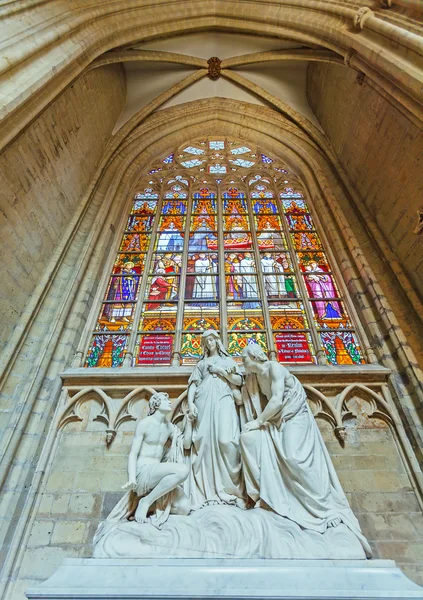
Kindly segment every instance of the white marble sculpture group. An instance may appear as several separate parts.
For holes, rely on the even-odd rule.
[[[129,456],[127,492],[104,522],[100,524],[94,539],[94,558],[202,557],[273,558],[324,558],[363,559],[371,555],[371,551],[350,508],[306,399],[305,391],[299,381],[281,364],[269,360],[257,344],[249,344],[242,353],[246,376],[244,380],[235,362],[229,357],[216,331],[207,331],[202,338],[203,356],[196,365],[189,380],[187,409],[181,427],[169,422],[167,416],[171,409],[168,394],[158,392],[151,397],[149,416],[138,423]]]

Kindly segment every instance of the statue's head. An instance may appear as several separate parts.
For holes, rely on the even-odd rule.
[[[263,363],[268,360],[267,356],[259,345],[255,343],[250,343],[252,344],[247,344],[242,353],[242,358],[244,366],[247,372],[251,372],[254,370],[256,363]]]
[[[201,345],[203,352],[203,357],[206,357],[213,353],[216,348],[218,353],[221,356],[228,356],[228,354],[224,347],[219,335],[217,331],[213,330],[208,330],[203,333],[201,340]]]
[[[168,393],[163,392],[157,392],[150,397],[149,404],[149,409],[148,416],[153,415],[157,410],[161,412],[167,413],[171,411],[172,407],[171,408],[171,404]]]

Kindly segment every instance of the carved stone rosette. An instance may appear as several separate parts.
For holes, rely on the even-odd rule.
[[[211,80],[215,81],[219,79],[221,74],[221,60],[217,57],[212,57],[207,61],[208,65],[208,76]]]

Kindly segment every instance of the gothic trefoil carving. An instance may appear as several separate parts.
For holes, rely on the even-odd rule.
[[[212,57],[207,61],[208,65],[208,76],[211,80],[215,81],[219,79],[221,74],[221,60],[217,57]]]

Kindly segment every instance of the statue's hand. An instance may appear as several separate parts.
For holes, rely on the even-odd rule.
[[[188,407],[188,411],[187,415],[190,420],[193,420],[197,418],[198,416],[198,411],[197,407],[193,404],[190,404]]]
[[[135,490],[137,486],[137,483],[133,481],[128,481],[127,483],[123,485],[121,489],[125,491],[131,490]]]
[[[259,423],[257,419],[247,423],[244,425],[243,432],[247,432],[255,430],[260,429],[261,425],[261,423]]]
[[[211,374],[214,374],[219,375],[224,377],[226,375],[226,371],[223,368],[216,365],[209,365],[208,369]]]

